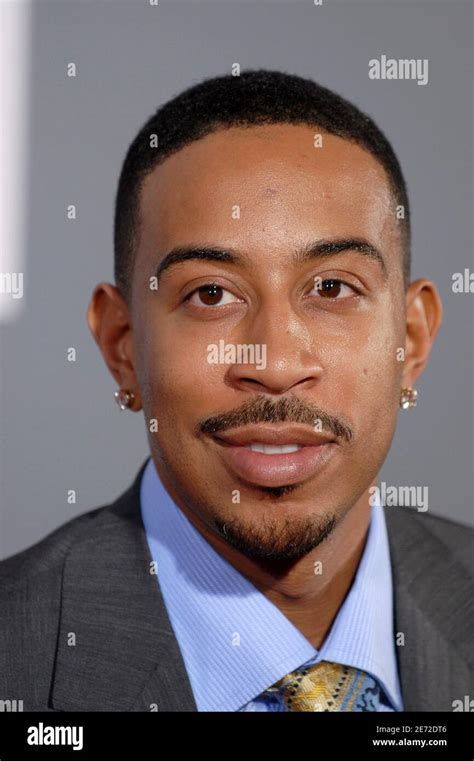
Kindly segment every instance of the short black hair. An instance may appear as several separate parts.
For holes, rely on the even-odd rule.
[[[119,290],[126,298],[130,292],[134,258],[139,243],[140,227],[140,189],[145,176],[172,154],[194,141],[220,129],[271,124],[307,124],[360,145],[373,155],[385,169],[396,204],[404,208],[401,225],[404,282],[406,288],[410,275],[410,211],[406,186],[400,165],[391,144],[371,118],[342,97],[312,80],[283,72],[260,69],[243,71],[239,76],[225,75],[207,79],[187,89],[163,105],[148,119],[129,147],[120,174],[115,205],[114,234],[115,278]],[[157,135],[157,147],[150,138]]]

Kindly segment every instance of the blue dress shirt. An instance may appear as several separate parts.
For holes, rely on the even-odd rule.
[[[353,583],[320,650],[316,649],[277,607],[234,567],[212,548],[170,497],[160,480],[151,458],[144,471],[140,489],[141,511],[149,549],[157,568],[157,578],[190,681],[198,711],[263,711],[282,710],[257,697],[286,674],[303,665],[324,660],[355,667],[371,674],[382,688],[383,700],[380,711],[402,711],[403,707],[398,677],[393,627],[392,579],[385,517],[381,506],[373,506],[367,541]]]

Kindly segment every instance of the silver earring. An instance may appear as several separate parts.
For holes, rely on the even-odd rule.
[[[130,408],[135,396],[133,392],[122,389],[120,389],[114,392],[114,397],[121,411],[123,411]]]
[[[400,401],[399,406],[403,409],[411,409],[416,407],[418,394],[417,390],[411,387],[402,388],[400,394]]]

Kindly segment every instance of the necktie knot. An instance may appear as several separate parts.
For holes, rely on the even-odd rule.
[[[366,672],[352,667],[336,663],[323,661],[316,664],[302,667],[286,675],[262,694],[280,695],[287,711],[308,711],[312,712],[323,711],[357,711],[362,712],[379,710],[380,701],[380,688],[377,682]]]

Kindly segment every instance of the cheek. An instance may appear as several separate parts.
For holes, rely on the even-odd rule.
[[[395,323],[371,320],[361,320],[342,336],[333,342],[329,357],[326,376],[335,410],[340,409],[354,425],[356,430],[365,431],[374,426],[374,420],[378,420],[377,424],[384,425],[384,418],[392,426],[393,415],[391,411],[397,409],[400,381],[403,365],[399,360],[400,341]]]
[[[140,385],[143,390],[144,404],[156,413],[159,411],[162,418],[169,418],[196,417],[202,409],[207,410],[218,389],[222,387],[223,367],[208,362],[208,344],[213,342],[210,338],[197,335],[190,330],[178,331],[166,330],[148,336],[141,357]]]

